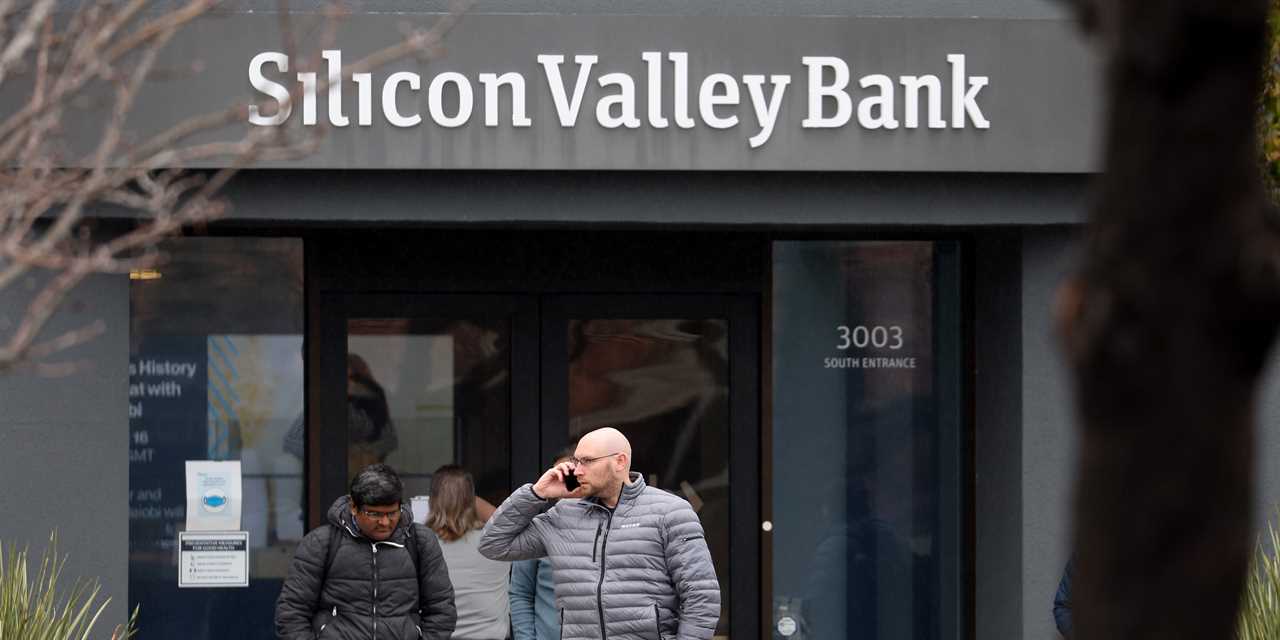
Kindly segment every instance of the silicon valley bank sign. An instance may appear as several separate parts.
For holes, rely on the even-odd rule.
[[[694,129],[701,124],[713,130],[743,129],[750,148],[762,147],[772,136],[793,82],[792,74],[711,73],[695,81],[690,79],[689,52],[641,52],[645,75],[641,79],[624,72],[599,73],[600,55],[575,54],[570,64],[562,54],[538,54],[535,59],[542,72],[532,79],[517,71],[477,73],[474,78],[456,71],[441,71],[425,82],[425,116],[410,95],[423,91],[425,79],[415,71],[392,71],[379,81],[370,72],[341,77],[343,57],[341,50],[325,50],[327,125],[372,127],[377,116],[395,128],[417,127],[425,123],[444,128],[466,127],[479,120],[484,127],[528,128],[535,124],[528,111],[529,91],[546,91],[554,106],[554,115],[562,128],[574,128],[580,123],[588,83],[600,88],[591,112],[603,129]],[[987,75],[971,75],[964,53],[948,53],[945,58],[950,74],[890,75],[872,72],[852,81],[850,64],[835,56],[803,56],[798,61],[807,80],[802,129],[835,129],[855,125],[867,130],[991,128],[981,103],[982,92],[991,82]],[[253,56],[248,67],[248,81],[266,104],[249,106],[248,123],[266,127],[283,125],[295,116],[290,90],[298,91],[302,125],[313,126],[320,122],[317,72],[299,72],[289,78],[290,60],[285,53],[266,51]],[[344,109],[343,93],[353,89],[358,97],[353,114]],[[671,90],[669,98],[663,91],[668,72]],[[643,83],[644,105],[637,88]]]
[[[165,49],[169,59],[203,61],[201,73],[168,76],[143,88],[128,126],[137,138],[173,129],[194,115],[231,104],[256,104],[227,127],[193,143],[215,142],[286,125],[324,131],[305,158],[263,159],[255,166],[274,168],[453,170],[973,172],[1068,173],[1095,171],[1101,147],[1102,64],[1070,20],[866,18],[848,17],[469,14],[454,26],[436,58],[405,57],[357,74],[342,68],[394,43],[405,30],[430,28],[436,16],[394,12],[354,13],[341,21],[319,59],[282,46],[281,21],[273,13],[231,13],[204,20]],[[66,119],[67,135],[91,154],[100,130],[88,117]],[[307,14],[290,22],[300,35],[326,28],[323,16]],[[0,107],[22,104],[20,94],[8,102],[0,89]],[[208,167],[224,166],[229,159],[206,160]]]

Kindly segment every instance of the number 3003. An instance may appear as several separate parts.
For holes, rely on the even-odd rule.
[[[902,327],[898,326],[850,326],[841,325],[837,327],[838,337],[837,349],[842,350],[853,348],[865,348],[869,346],[877,348],[900,349],[904,344]]]

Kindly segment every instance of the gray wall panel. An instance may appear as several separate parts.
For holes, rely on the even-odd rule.
[[[829,174],[618,172],[280,171],[258,170],[238,175],[228,192],[235,206],[230,215],[235,220],[340,223],[550,223],[796,225],[1034,225],[1072,223],[1082,221],[1088,177],[1076,175]]]
[[[1265,534],[1268,523],[1280,529],[1280,463],[1280,419],[1280,351],[1273,349],[1271,361],[1261,389],[1258,417],[1258,438],[1255,453],[1257,468],[1258,487],[1255,504],[1257,526],[1260,534]]]
[[[1072,265],[1075,231],[1067,228],[1027,230],[1023,235],[1022,321],[1023,369],[1022,509],[1023,531],[1023,640],[1049,640],[1058,638],[1052,616],[1052,602],[1069,550],[1071,534],[1070,503],[1075,460],[1076,440],[1068,378],[1052,330],[1052,305],[1057,287]]]
[[[68,585],[76,576],[97,577],[113,603],[98,625],[96,637],[109,637],[111,627],[126,619],[128,564],[128,452],[127,387],[129,304],[127,276],[93,277],[72,294],[70,310],[53,317],[51,332],[75,329],[99,317],[106,322],[106,333],[93,341],[66,353],[54,361],[77,360],[87,364],[70,377],[49,379],[22,372],[0,375],[0,467],[3,471],[4,490],[0,492],[0,539],[7,543],[30,544],[34,554],[43,549],[52,529],[58,528],[60,553],[70,554],[67,566]],[[0,313],[12,322],[26,301],[27,289],[21,286],[0,291]]]

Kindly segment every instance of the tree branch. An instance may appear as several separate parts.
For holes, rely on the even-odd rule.
[[[30,95],[19,110],[0,121],[0,168],[0,199],[0,290],[34,271],[47,272],[49,284],[37,293],[14,330],[0,329],[0,371],[31,358],[44,359],[102,332],[97,322],[50,339],[40,339],[47,322],[72,289],[94,273],[122,273],[156,264],[156,244],[188,226],[204,224],[223,215],[229,205],[219,198],[220,191],[239,170],[259,161],[296,159],[314,151],[324,134],[324,127],[254,127],[247,124],[248,105],[238,104],[186,119],[138,144],[130,144],[125,127],[145,80],[151,75],[160,51],[180,32],[215,6],[217,0],[190,0],[170,11],[143,19],[147,0],[129,0],[119,7],[106,0],[91,0],[78,4],[71,16],[54,19],[54,0],[34,0],[14,34],[4,32],[19,0],[0,0],[0,84],[13,79],[17,69],[30,76]],[[93,149],[77,161],[68,163],[62,121],[69,105],[94,97],[103,85],[111,90],[111,100]],[[414,32],[343,69],[340,77],[363,72],[413,54],[431,58],[465,6],[459,5],[457,12],[438,17],[430,29]],[[132,230],[104,241],[93,241],[83,224],[88,214],[106,205],[122,210],[136,222]],[[328,11],[320,38],[309,41],[320,50],[335,38],[337,11]],[[211,173],[189,172],[190,165],[215,159],[223,168]],[[331,79],[325,76],[316,89],[326,91]],[[213,136],[215,140],[186,144],[201,136]],[[286,42],[295,47],[293,33],[282,34]],[[301,96],[297,87],[286,104]],[[285,8],[282,25],[290,24]],[[319,66],[316,52],[310,66]],[[43,371],[63,370],[43,365]]]

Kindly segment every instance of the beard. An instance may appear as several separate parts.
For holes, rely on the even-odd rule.
[[[620,488],[620,484],[616,479],[608,478],[601,483],[591,482],[585,486],[586,491],[583,497],[588,497],[605,498],[618,495]]]

